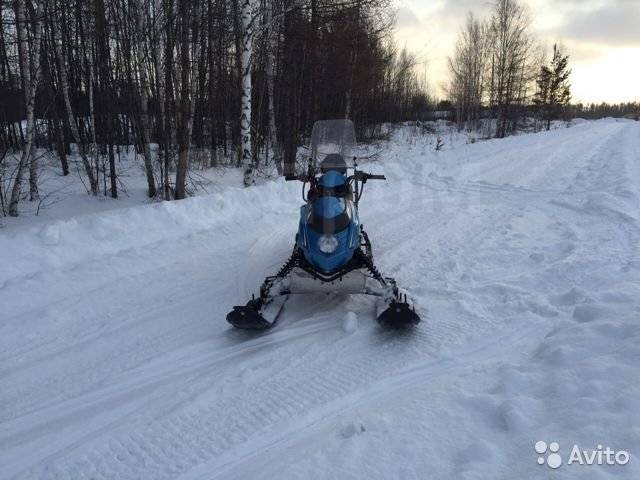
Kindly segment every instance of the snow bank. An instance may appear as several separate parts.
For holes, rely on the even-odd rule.
[[[0,262],[3,266],[0,276],[0,287],[10,280],[32,275],[40,271],[67,266],[78,265],[87,260],[115,255],[124,250],[140,248],[156,242],[170,242],[182,237],[231,224],[245,224],[249,226],[257,219],[264,215],[277,214],[290,211],[290,199],[293,195],[294,186],[283,181],[274,181],[246,190],[230,188],[225,192],[191,198],[176,202],[164,202],[142,206],[109,211],[96,215],[80,216],[20,230],[16,233],[8,231],[0,235]]]

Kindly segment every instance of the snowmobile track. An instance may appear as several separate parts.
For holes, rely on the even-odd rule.
[[[62,472],[81,472],[89,478],[138,478],[153,472],[154,478],[172,478],[203,462],[210,462],[233,448],[274,432],[287,432],[289,423],[296,420],[312,423],[317,420],[305,420],[305,412],[320,409],[323,418],[356,408],[360,403],[372,401],[381,395],[389,395],[389,385],[398,395],[405,388],[425,380],[432,380],[432,375],[447,375],[458,369],[467,369],[476,363],[470,359],[490,359],[494,349],[513,344],[538,330],[538,325],[530,325],[515,334],[489,340],[485,345],[474,345],[470,351],[451,352],[455,359],[447,366],[439,367],[440,361],[434,360],[417,367],[416,361],[424,358],[432,344],[424,333],[418,332],[408,338],[379,331],[377,341],[410,342],[401,355],[394,349],[382,347],[379,358],[371,359],[367,354],[345,360],[345,350],[350,349],[349,342],[340,341],[343,345],[336,351],[332,351],[333,363],[313,349],[306,354],[292,360],[289,367],[247,390],[242,395],[215,401],[194,411],[182,412],[178,409],[174,414],[146,425],[142,421],[134,436],[125,432],[112,436],[108,442],[89,451],[80,462],[69,464],[45,459],[48,468],[37,468],[17,478],[55,479]],[[182,372],[175,375],[199,373],[200,377],[186,384],[187,390],[203,393],[201,383],[208,389],[212,379],[206,372],[216,371],[214,363],[196,368],[198,372]],[[88,441],[99,432],[92,432],[85,438],[79,439],[64,451],[55,453],[57,457]],[[126,417],[101,428],[113,430],[128,422]],[[108,471],[101,471],[100,465],[109,465]],[[145,415],[141,406],[134,414]],[[216,464],[209,472],[218,472]],[[347,404],[339,399],[350,398]]]

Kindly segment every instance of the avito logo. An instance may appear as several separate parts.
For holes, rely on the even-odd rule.
[[[578,464],[581,465],[626,465],[630,459],[630,454],[625,450],[615,450],[599,444],[596,449],[590,450],[581,450],[578,445],[574,445],[565,464],[570,465]],[[558,442],[551,442],[548,444],[544,441],[537,441],[534,446],[535,451],[539,455],[537,461],[538,465],[546,465],[553,469],[559,468],[563,464],[563,459],[560,453],[560,446]]]
[[[580,450],[577,445],[574,445],[571,451],[567,464],[570,465],[574,463],[577,463],[581,465],[626,465],[629,461],[630,457],[628,452],[624,450],[615,451],[609,447],[603,449],[603,445],[597,445],[596,449],[591,451],[585,450]]]

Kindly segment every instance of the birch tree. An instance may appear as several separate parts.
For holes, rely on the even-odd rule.
[[[255,0],[239,0],[242,2],[240,11],[241,29],[241,56],[240,54],[241,90],[240,129],[241,143],[240,147],[241,155],[241,164],[244,171],[244,185],[249,186],[255,184],[255,173],[253,168],[252,149],[252,134],[251,130],[252,124],[252,62],[254,35],[254,26],[256,15]]]
[[[469,13],[465,26],[461,32],[456,44],[454,56],[448,58],[448,65],[450,80],[448,92],[456,107],[456,119],[459,131],[466,125],[471,129],[477,129],[479,121],[485,86],[485,68],[487,52],[487,33],[485,24]]]
[[[490,72],[490,92],[491,102],[497,118],[496,129],[496,136],[502,138],[515,129],[518,114],[517,109],[523,106],[527,98],[528,87],[533,78],[533,63],[534,43],[530,32],[531,18],[525,6],[516,0],[498,0],[490,21],[489,53],[491,57]]]
[[[313,0],[0,0],[0,99],[0,153],[8,151],[3,161],[5,186],[8,172],[13,172],[5,202],[14,197],[13,209],[16,213],[28,167],[31,199],[38,197],[38,159],[32,155],[36,114],[49,127],[38,134],[39,146],[57,150],[62,164],[75,143],[79,154],[80,179],[89,193],[116,196],[121,186],[115,152],[133,145],[142,153],[148,195],[159,189],[164,200],[186,197],[197,182],[190,185],[189,169],[210,166],[242,166],[245,186],[254,184],[261,162],[292,173],[298,150],[316,119],[349,115],[365,136],[380,122],[414,119],[425,109],[427,98],[415,77],[415,59],[405,53],[398,53],[390,41],[392,11],[387,0],[345,0],[340,2]],[[154,143],[159,145],[157,166],[151,152]],[[36,11],[44,3],[45,15]],[[39,78],[40,60],[44,71]]]
[[[26,112],[26,127],[25,142],[19,162],[13,186],[9,207],[9,216],[18,216],[18,206],[21,194],[23,170],[27,162],[30,162],[30,199],[34,200],[38,197],[37,184],[37,167],[36,160],[31,158],[35,131],[35,105],[36,93],[41,71],[39,63],[42,31],[42,20],[44,8],[43,0],[39,2],[35,15],[30,22],[34,27],[32,51],[32,56],[29,60],[27,32],[26,7],[26,0],[16,0],[15,4],[16,26],[18,41],[18,52]]]

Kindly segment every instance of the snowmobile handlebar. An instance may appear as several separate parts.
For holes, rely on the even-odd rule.
[[[386,180],[386,177],[383,175],[369,174],[364,172],[358,171],[354,175],[355,178],[361,181],[374,180]]]
[[[371,174],[364,172],[356,171],[350,178],[365,182],[368,180],[386,180],[386,177],[383,175]],[[307,174],[300,175],[285,175],[285,181],[295,181],[310,182],[311,176]]]
[[[285,181],[297,181],[306,182],[304,183],[310,182],[315,178],[313,175],[307,174],[302,174],[298,175],[285,175]]]
[[[356,208],[363,194],[364,186],[368,180],[386,180],[386,176],[379,174],[372,174],[361,171],[354,168],[354,173],[345,179],[350,186],[348,188],[353,192]],[[320,172],[317,170],[310,166],[306,174],[294,175],[289,174],[285,175],[285,181],[299,181],[303,182],[302,197],[304,201],[308,201],[308,197],[305,193],[305,186],[308,182],[310,185],[309,193],[323,187],[318,187],[318,178],[315,176]]]

